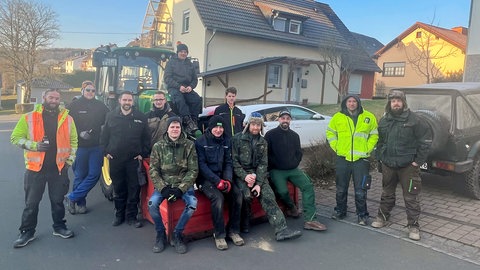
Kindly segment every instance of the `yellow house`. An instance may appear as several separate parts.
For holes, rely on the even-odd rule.
[[[375,74],[376,96],[381,96],[388,92],[391,88],[444,81],[461,80],[464,66],[467,40],[467,29],[463,27],[456,27],[452,29],[447,29],[434,26],[419,22],[416,23],[375,53],[378,66],[382,69],[382,73]]]

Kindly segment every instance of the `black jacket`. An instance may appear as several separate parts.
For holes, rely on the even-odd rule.
[[[126,160],[131,159],[138,155],[144,157],[148,157],[151,137],[147,122],[147,119],[145,115],[134,108],[129,115],[123,115],[119,106],[107,114],[106,121],[101,136],[101,144],[105,150],[105,154],[109,154],[113,156],[113,158]]]
[[[189,58],[183,60],[177,59],[179,58],[175,55],[171,57],[166,66],[164,76],[164,81],[167,85],[167,89],[178,89],[182,86],[190,86],[193,90],[197,85],[198,81],[197,77],[197,73],[193,64]]]
[[[232,111],[227,103],[226,103],[217,107],[214,112],[214,115],[218,115],[222,117],[225,123],[224,134],[229,138],[234,137],[232,136],[243,131],[243,124],[245,117],[245,115],[238,107],[234,106]],[[231,120],[233,115],[233,121]],[[233,124],[233,130],[232,127],[232,122]]]
[[[209,181],[216,186],[221,179],[232,181],[233,170],[231,148],[230,140],[224,136],[216,139],[208,129],[200,138],[195,141],[195,145],[198,157],[199,173],[197,180],[197,184],[202,185],[205,181]]]
[[[268,144],[268,159],[269,169],[289,170],[294,169],[298,167],[302,159],[303,154],[302,153],[299,135],[291,129],[284,130],[279,126],[277,128],[270,130],[265,134],[265,138]]]
[[[400,168],[408,166],[414,161],[420,165],[426,162],[427,157],[430,147],[429,134],[429,130],[425,123],[418,118],[415,113],[407,109],[401,115],[395,115],[388,112],[381,119],[378,126],[379,136],[379,140],[377,144],[376,158],[389,167],[396,168]]]
[[[82,96],[78,99],[72,102],[67,108],[71,117],[73,118],[79,135],[83,131],[90,131],[90,140],[85,140],[79,136],[78,140],[78,147],[93,147],[99,145],[100,141],[101,128],[105,121],[106,116],[109,111],[108,107],[100,101],[95,99],[88,100]]]

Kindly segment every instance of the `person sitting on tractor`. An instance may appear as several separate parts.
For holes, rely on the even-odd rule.
[[[177,47],[177,54],[171,57],[166,66],[164,76],[164,82],[166,83],[168,92],[169,93],[175,108],[174,110],[182,119],[186,127],[186,132],[191,134],[198,129],[197,123],[198,117],[202,110],[202,98],[194,90],[198,83],[197,74],[195,67],[189,58],[187,58],[189,52],[186,44],[179,44]]]

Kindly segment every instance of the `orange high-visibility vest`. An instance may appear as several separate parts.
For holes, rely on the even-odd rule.
[[[70,155],[71,149],[70,135],[71,131],[71,127],[73,124],[73,119],[69,116],[67,111],[62,111],[58,116],[57,138],[56,139],[57,146],[56,163],[60,173],[66,161]],[[44,135],[44,131],[43,120],[41,111],[35,111],[25,115],[30,139],[37,142],[41,141]],[[25,156],[27,169],[38,172],[42,168],[45,156],[45,152],[26,151]],[[55,143],[54,141],[49,143]]]

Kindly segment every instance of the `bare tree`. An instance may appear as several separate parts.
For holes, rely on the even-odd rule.
[[[445,69],[445,64],[450,57],[454,57],[462,53],[461,50],[456,47],[449,44],[449,43],[433,34],[429,31],[424,31],[423,29],[419,29],[416,34],[417,38],[409,44],[405,44],[404,51],[408,62],[412,68],[417,74],[425,79],[425,83],[429,83],[440,80],[444,77]]]
[[[326,66],[329,71],[330,75],[330,81],[333,87],[337,90],[339,97],[339,101],[343,100],[343,99],[348,93],[348,85],[351,73],[355,70],[359,60],[358,53],[352,49],[348,48],[340,48],[334,40],[326,45],[320,47],[320,53],[324,58],[326,62]],[[337,72],[340,72],[340,79],[337,81],[335,80]]]
[[[13,70],[15,83],[19,79],[24,80],[25,90],[23,103],[29,103],[31,94],[31,85],[35,74],[35,70],[38,60],[38,50],[49,46],[51,42],[59,37],[59,25],[57,19],[57,15],[50,7],[43,4],[27,0],[0,0],[0,58],[4,59],[9,68]]]

